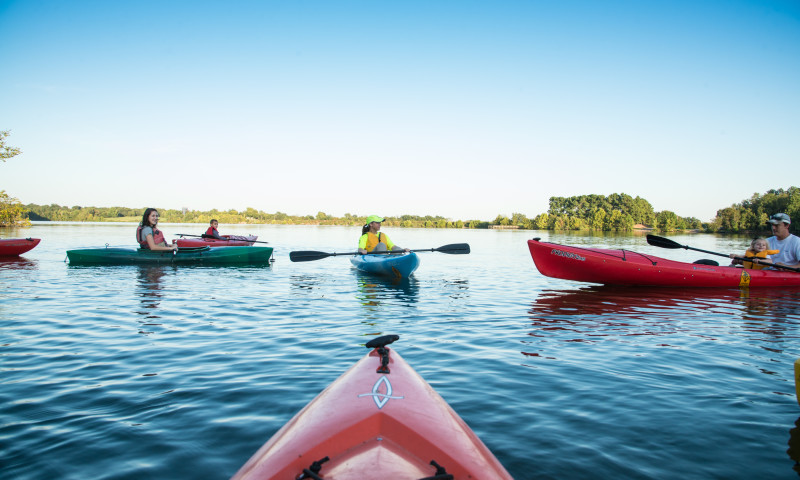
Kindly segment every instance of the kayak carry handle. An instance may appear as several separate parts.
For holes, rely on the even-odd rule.
[[[447,473],[445,468],[438,464],[435,460],[431,460],[430,464],[436,468],[435,476],[426,477],[418,480],[453,480],[455,476]]]
[[[389,349],[385,348],[388,345],[399,339],[399,335],[385,335],[371,340],[366,343],[366,348],[375,349],[381,358],[381,364],[376,371],[376,373],[390,374],[390,371],[388,367],[389,361]]]
[[[312,462],[309,468],[304,468],[302,474],[295,479],[300,480],[308,478],[315,480],[325,480],[318,475],[322,467],[322,464],[330,460],[328,456],[327,456],[319,460]]]
[[[399,335],[384,335],[386,336],[377,337],[373,339],[366,343],[366,348],[373,349],[384,347],[400,339]]]

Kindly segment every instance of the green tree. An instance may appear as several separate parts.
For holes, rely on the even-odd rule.
[[[0,159],[4,162],[8,159],[20,154],[21,150],[18,148],[7,146],[5,142],[5,138],[9,136],[10,132],[8,131],[0,131]]]
[[[602,208],[598,208],[592,216],[591,225],[592,230],[599,231],[603,231],[604,229],[606,217],[606,211]]]
[[[498,225],[505,226],[510,225],[510,219],[503,215],[499,214],[496,218],[492,223],[496,225]]]
[[[30,225],[30,221],[26,215],[27,211],[17,199],[10,197],[3,189],[0,193],[0,227]],[[9,136],[9,131],[0,131],[0,158],[4,163],[8,159],[20,154],[20,149],[6,145],[5,140]]]
[[[662,232],[668,232],[675,231],[678,227],[678,216],[674,212],[668,211],[660,211],[656,216],[656,222],[658,230]]]
[[[543,230],[547,229],[549,221],[549,216],[546,212],[535,217],[534,221],[534,225],[536,229]]]
[[[518,213],[512,213],[511,221],[511,225],[515,225],[521,228],[527,228],[529,224],[529,220],[524,214]]]
[[[0,191],[0,227],[22,226],[26,226],[30,225],[30,221],[26,216],[26,210],[20,202],[16,198],[12,198],[4,191]]]
[[[708,226],[708,231],[715,232],[735,232],[748,231],[752,232],[767,231],[766,224],[768,217],[774,213],[783,212],[793,216],[800,214],[800,188],[792,186],[787,189],[771,189],[762,195],[755,193],[748,199],[717,211],[717,215]],[[791,229],[796,232],[800,229],[793,222]]]

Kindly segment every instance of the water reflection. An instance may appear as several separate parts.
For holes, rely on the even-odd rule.
[[[0,257],[0,269],[5,270],[34,270],[38,269],[38,262],[34,260],[29,260],[24,257]]]
[[[529,312],[534,329],[529,335],[535,337],[556,337],[565,341],[592,342],[603,336],[615,335],[663,335],[692,329],[691,321],[718,317],[720,328],[726,319],[733,318],[740,321],[736,325],[747,333],[783,341],[794,335],[792,327],[800,318],[800,293],[795,289],[697,289],[594,286],[575,290],[544,290],[531,305]]]
[[[295,274],[290,277],[290,284],[294,292],[304,294],[315,294],[323,297],[322,289],[328,277],[327,275],[319,274]]]
[[[355,272],[357,287],[356,297],[367,312],[374,312],[384,301],[399,301],[406,304],[417,303],[419,294],[419,282],[414,278],[395,279],[387,277],[386,278],[367,274],[359,272]]]
[[[608,314],[650,316],[666,308],[674,315],[675,311],[690,310],[706,307],[718,311],[741,312],[744,316],[751,315],[761,318],[768,316],[773,317],[796,316],[800,315],[800,293],[795,289],[719,289],[715,288],[701,289],[622,287],[595,286],[576,290],[544,290],[532,304],[530,312],[533,316],[543,315],[580,315],[584,314],[603,315]]]
[[[156,310],[159,306],[162,298],[162,277],[166,274],[168,269],[174,267],[160,266],[142,266],[136,267],[137,273],[137,287],[136,292],[140,299],[140,309],[135,312],[141,315],[146,319],[142,323],[142,327],[161,325],[151,321],[160,318]],[[140,333],[148,334],[153,332],[140,331]]]
[[[789,448],[787,449],[787,453],[791,459],[795,462],[793,468],[800,476],[800,417],[795,422],[795,427],[790,430],[790,437],[788,443]]]

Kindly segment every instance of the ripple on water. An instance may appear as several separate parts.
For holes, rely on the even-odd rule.
[[[293,248],[347,247],[352,236],[348,229],[237,227],[276,244],[276,264],[269,268],[71,267],[62,263],[66,244],[54,244],[60,237],[77,244],[91,244],[98,235],[112,237],[128,227],[98,225],[85,235],[79,226],[46,227],[38,256],[19,263],[0,263],[0,403],[0,441],[4,445],[3,478],[227,478],[296,412],[367,352],[362,344],[377,334],[401,334],[395,348],[473,428],[516,478],[796,478],[786,447],[798,416],[791,367],[799,355],[800,293],[790,290],[761,291],[599,288],[542,277],[536,272],[524,243],[530,232],[400,230],[392,238],[414,247],[470,241],[471,255],[423,254],[421,267],[409,281],[397,282],[360,275],[342,258],[292,264],[286,254]],[[649,250],[639,237],[556,237],[551,240]],[[709,235],[707,243],[697,247],[718,250]]]

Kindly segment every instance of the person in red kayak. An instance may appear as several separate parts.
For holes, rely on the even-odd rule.
[[[744,261],[743,264],[745,269],[764,269],[768,267],[767,263],[772,263],[772,259],[766,257],[769,255],[774,255],[779,253],[779,250],[772,250],[768,249],[768,243],[766,239],[762,237],[757,237],[752,240],[750,248],[746,251],[744,256],[748,258],[755,257],[759,259],[759,263]],[[742,262],[734,260],[731,265],[741,264]],[[731,253],[730,257],[735,259],[737,256]]]
[[[202,237],[209,238],[213,238],[218,239],[225,240],[229,239],[229,236],[221,236],[218,231],[218,227],[219,223],[215,218],[210,221],[210,226]]]
[[[800,265],[800,238],[794,235],[789,232],[789,226],[791,222],[789,215],[782,213],[776,213],[770,217],[769,221],[773,236],[767,238],[770,250],[779,250],[779,253],[771,256],[772,261],[777,264],[794,267]]]
[[[385,219],[376,215],[372,215],[366,218],[366,223],[362,229],[362,234],[359,240],[358,251],[363,254],[392,251],[410,251],[398,246],[393,243],[388,236],[380,232],[381,224]]]
[[[156,226],[159,220],[160,215],[155,208],[147,208],[144,213],[142,220],[137,229],[136,235],[137,241],[142,248],[165,251],[178,249],[173,239],[173,245],[168,245],[163,234]]]

